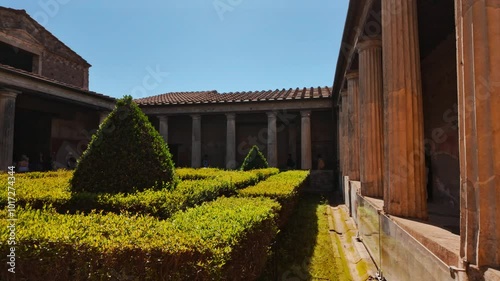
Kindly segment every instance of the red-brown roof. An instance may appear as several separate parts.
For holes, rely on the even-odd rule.
[[[167,93],[155,96],[137,99],[134,101],[140,105],[166,105],[189,104],[223,103],[253,102],[268,101],[291,100],[303,100],[314,99],[331,98],[332,87],[312,87],[310,88],[281,89],[262,91],[219,93],[215,90],[209,91],[187,92],[177,92]]]

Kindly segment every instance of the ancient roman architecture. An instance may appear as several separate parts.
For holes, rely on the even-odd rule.
[[[201,167],[205,156],[211,167],[235,169],[239,167],[250,147],[255,144],[264,152],[270,165],[274,167],[287,168],[287,159],[291,157],[297,169],[315,169],[316,155],[322,155],[332,179],[335,165],[334,139],[336,133],[330,125],[333,114],[331,92],[331,87],[317,87],[248,92],[244,93],[218,93],[218,91],[170,93],[136,100],[169,145],[177,166]],[[22,155],[27,155],[32,163],[39,162],[41,152],[45,161],[51,158],[55,160],[57,168],[65,168],[69,155],[77,157],[84,151],[93,133],[114,106],[114,99],[88,90],[88,74],[90,65],[82,58],[35,21],[24,11],[5,8],[0,8],[1,25],[0,30],[0,114],[0,169],[5,170],[20,159]]]
[[[377,264],[381,274],[390,280],[500,280],[500,208],[496,207],[500,201],[500,126],[498,122],[500,114],[500,1],[360,0],[350,2],[334,83],[333,94],[338,131],[339,181],[343,186],[343,196],[360,231],[360,236]]]
[[[289,155],[296,164],[295,167],[301,169],[316,169],[316,155],[321,155],[326,161],[326,169],[333,170],[335,165],[334,138],[335,132],[331,126],[332,110],[331,88],[323,87],[233,93],[219,93],[215,91],[169,93],[135,100],[159,130],[164,139],[168,140],[169,147],[178,166],[201,167],[202,157],[206,157],[212,167],[235,168],[241,164],[251,146],[256,145],[264,152],[270,166],[286,168]]]
[[[377,265],[380,277],[398,281],[415,280],[500,280],[500,167],[500,1],[493,0],[351,0],[349,6],[333,86],[233,93],[221,93],[214,91],[168,93],[135,100],[168,144],[177,166],[201,167],[207,160],[210,166],[231,169],[237,168],[252,145],[260,146],[271,166],[286,168],[290,156],[298,169],[316,169],[319,155],[326,163],[326,170],[338,172],[338,196],[342,196],[359,231],[359,236]],[[84,151],[94,131],[113,108],[115,99],[88,90],[89,64],[23,11],[0,7],[0,170],[5,170],[26,154],[34,162],[51,157],[58,167],[65,167],[69,155],[78,156]]]
[[[70,154],[79,155],[86,147],[94,130],[99,126],[101,115],[106,114],[114,107],[114,99],[88,90],[88,70],[90,66],[86,61],[60,41],[42,26],[31,18],[25,11],[0,7],[0,170],[5,170],[23,155],[28,155],[32,164],[46,161],[52,158],[57,166],[65,168]],[[40,162],[40,152],[43,156]]]

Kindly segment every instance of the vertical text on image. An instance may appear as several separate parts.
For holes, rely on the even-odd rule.
[[[9,253],[7,256],[8,271],[11,273],[15,273],[16,259],[16,244],[17,246],[16,237],[16,223],[17,219],[16,214],[16,195],[15,180],[16,182],[15,173],[15,166],[8,166],[7,189],[7,216],[8,227],[7,225],[9,235],[7,243],[10,247],[9,249]]]

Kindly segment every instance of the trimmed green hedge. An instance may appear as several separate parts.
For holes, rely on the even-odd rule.
[[[259,182],[258,184],[242,189],[238,191],[239,195],[245,197],[260,197],[262,196],[274,199],[280,203],[282,207],[280,215],[280,226],[286,223],[289,216],[292,212],[298,199],[300,189],[306,184],[309,176],[309,171],[287,171],[276,175],[270,176],[267,180]]]
[[[88,147],[79,160],[71,182],[72,191],[79,192],[104,193],[131,193],[148,189],[154,189],[158,190],[166,188],[173,189],[177,183],[173,161],[167,145],[158,132],[149,121],[147,117],[133,100],[131,96],[127,96],[117,101],[115,108],[104,121],[94,135]]]
[[[279,173],[279,169],[275,168],[267,168],[250,170],[246,172],[237,171],[229,170],[223,170],[215,168],[203,168],[199,169],[193,168],[179,168],[175,170],[177,174],[181,180],[195,180],[211,178],[222,177],[229,175],[233,175],[237,173],[243,173],[241,174],[250,173],[257,175],[259,180],[262,180],[272,175]]]
[[[56,207],[60,207],[68,202],[71,198],[71,193],[69,189],[69,181],[72,175],[72,171],[60,170],[62,171],[51,172],[17,173],[15,175],[15,182],[13,187],[15,188],[16,194],[17,205],[22,206],[28,204],[32,205],[35,208],[43,208],[43,206],[51,204]],[[0,206],[6,206],[8,193],[6,192],[0,192]],[[0,174],[0,181],[7,183],[7,174]]]
[[[45,210],[18,210],[16,229],[17,246],[15,251],[16,257],[16,280],[44,281],[117,280],[253,280],[257,278],[264,265],[270,243],[277,235],[276,215],[280,207],[278,203],[270,199],[242,198],[225,198],[179,213],[167,221],[163,221],[147,216],[128,216],[112,214],[64,215]],[[7,220],[0,220],[0,233],[2,241],[6,241],[9,233]],[[14,276],[4,268],[1,274],[1,280],[8,280]],[[10,247],[4,242],[1,247],[3,253],[10,253]],[[7,217],[6,211],[2,210],[0,215]]]
[[[258,147],[259,146],[253,145],[251,149],[249,151],[242,164],[240,168],[240,170],[245,171],[256,169],[268,168],[269,167],[268,163],[266,159]]]
[[[254,184],[272,174],[278,173],[278,169],[265,169],[246,172],[213,170],[209,174],[213,174],[209,178],[201,180],[189,180],[181,181],[175,190],[147,190],[131,194],[98,194],[85,192],[79,193],[71,193],[68,182],[72,172],[47,173],[47,177],[40,173],[31,175],[27,174],[17,177],[15,186],[17,190],[16,198],[18,207],[29,205],[36,209],[51,205],[60,212],[64,213],[68,211],[74,213],[78,211],[89,212],[93,210],[100,210],[117,213],[126,211],[157,216],[161,218],[167,218],[177,212],[200,204],[207,201],[211,201],[221,196],[228,196],[235,195],[237,190]],[[3,191],[0,195],[0,206],[5,206],[7,202],[7,193]],[[209,169],[192,169],[196,172]]]

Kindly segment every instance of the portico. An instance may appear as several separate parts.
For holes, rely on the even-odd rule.
[[[415,275],[424,280],[451,280],[457,278],[471,280],[500,280],[498,247],[500,243],[499,212],[495,207],[499,192],[498,177],[499,150],[495,144],[499,141],[498,118],[498,79],[500,70],[495,63],[499,57],[499,5],[493,1],[475,1],[351,0],[334,82],[333,95],[336,105],[340,166],[339,178],[346,201],[359,228],[361,237],[387,279],[414,280]]]
[[[206,154],[211,166],[232,169],[239,167],[251,145],[257,145],[265,155],[270,166],[285,168],[289,153],[299,169],[315,169],[313,155],[321,154],[327,160],[334,159],[333,144],[333,127],[325,131],[319,128],[317,124],[330,120],[332,106],[329,88],[306,88],[295,89],[257,92],[220,94],[212,92],[167,93],[159,96],[136,100],[147,115],[157,117],[157,126],[163,138],[167,140],[179,166],[200,167],[202,157]],[[328,168],[333,169],[334,161],[327,161]],[[186,116],[190,116],[190,125]]]

